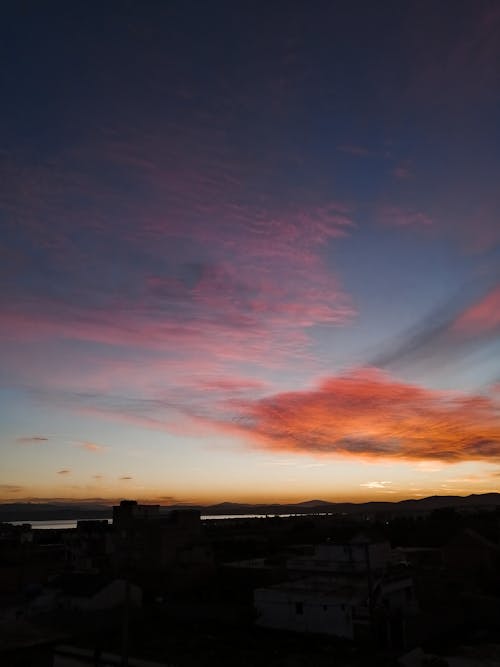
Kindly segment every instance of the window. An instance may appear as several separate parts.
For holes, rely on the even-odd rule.
[[[296,615],[303,615],[303,603],[301,602],[296,602],[295,605],[295,611]]]

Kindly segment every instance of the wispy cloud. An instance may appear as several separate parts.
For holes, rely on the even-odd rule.
[[[408,162],[404,162],[399,164],[394,167],[393,172],[394,177],[398,180],[404,181],[409,179],[413,177],[413,171],[411,166]]]
[[[25,436],[16,438],[16,443],[23,445],[37,445],[45,443],[49,441],[49,438],[44,436]]]
[[[365,487],[372,489],[384,489],[389,485],[393,483],[390,481],[370,481],[372,482],[361,483],[360,486]]]
[[[463,362],[468,353],[472,353],[487,342],[496,338],[500,329],[500,288],[496,286],[478,294],[478,287],[474,286],[475,295],[471,295],[471,286],[464,286],[460,293],[433,311],[417,325],[403,334],[399,339],[393,340],[386,346],[387,351],[374,356],[370,363],[377,367],[392,368],[402,366],[421,366],[442,364],[452,359],[459,359]]]
[[[67,475],[71,473],[71,470],[69,469],[61,469],[57,471],[58,476],[59,475]]]
[[[21,493],[24,489],[25,487],[15,484],[0,484],[0,492],[2,495],[15,494]]]
[[[451,330],[456,333],[468,336],[474,336],[495,333],[500,333],[500,286],[496,286],[484,296],[460,313],[451,326]]]
[[[427,213],[418,210],[408,209],[392,206],[383,206],[379,213],[379,217],[382,224],[395,227],[408,227],[412,226],[423,227],[431,226],[434,222]]]
[[[351,144],[345,144],[337,146],[337,150],[354,156],[363,157],[370,155],[371,151],[365,147],[359,145]]]
[[[76,443],[76,446],[93,453],[101,453],[105,451],[109,447],[100,444],[88,441],[80,441]]]

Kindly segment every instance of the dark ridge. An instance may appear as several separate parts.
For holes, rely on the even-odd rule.
[[[460,508],[489,507],[500,507],[500,493],[488,493],[465,496],[431,496],[419,499],[408,499],[394,502],[384,501],[374,501],[362,503],[338,503],[319,500],[306,501],[294,504],[248,504],[224,502],[206,506],[178,504],[162,506],[162,510],[179,509],[197,509],[204,515],[245,514],[296,514],[319,513],[356,514],[383,512],[402,514],[410,512],[424,512],[449,507]],[[80,501],[69,502],[37,503],[32,502],[0,504],[0,521],[72,520],[79,519],[100,519],[111,518],[112,514],[111,506],[97,503]]]

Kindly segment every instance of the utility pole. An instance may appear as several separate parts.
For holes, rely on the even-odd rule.
[[[128,573],[127,571],[125,574],[125,597],[123,609],[122,626],[122,667],[128,667],[128,655],[129,633],[130,596],[130,581]]]
[[[370,628],[373,642],[375,637],[374,618],[373,586],[373,584],[369,549],[370,545],[368,542],[365,542],[365,552],[367,569],[368,591],[369,614],[370,622]]]

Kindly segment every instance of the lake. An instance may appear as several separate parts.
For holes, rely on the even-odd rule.
[[[6,522],[15,525],[31,524],[33,529],[69,529],[76,528],[77,521],[87,521],[92,519],[63,519],[61,520],[44,520],[22,521],[14,521]],[[280,516],[284,518],[294,516],[309,516],[305,513],[300,515],[294,514],[280,514],[282,515],[266,514],[222,515],[201,515],[201,520],[244,519],[264,518],[269,517]],[[316,513],[316,515],[324,515],[327,513]],[[107,519],[94,519],[102,521]],[[111,518],[106,520],[111,523]]]

